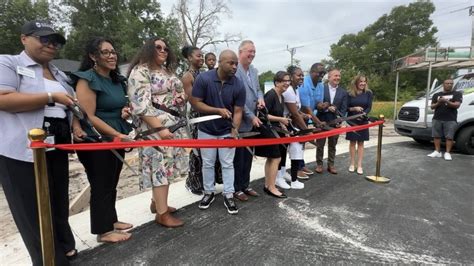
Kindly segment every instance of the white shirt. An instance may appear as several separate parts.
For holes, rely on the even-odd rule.
[[[45,117],[56,118],[65,118],[66,116],[66,106],[58,103],[57,103],[53,106],[45,106],[45,111],[44,115]],[[43,77],[44,83],[44,85],[46,92],[52,92],[50,93],[59,92],[67,93],[66,89],[57,81],[44,78]]]
[[[333,104],[337,89],[337,85],[336,87],[332,87],[332,85],[328,83],[329,92],[330,96],[330,103]]]
[[[0,111],[0,124],[2,128],[0,131],[0,155],[13,159],[29,162],[33,162],[33,158],[32,151],[29,147],[30,143],[27,137],[28,131],[33,128],[42,128],[45,108],[42,107],[36,110],[25,112],[14,112]],[[20,55],[0,55],[0,91],[14,91],[22,93],[45,93],[46,91],[43,79],[43,67],[34,61],[23,51]],[[51,64],[49,66],[51,72],[54,77],[66,90],[72,96],[74,96],[74,91],[67,83],[68,79],[66,75]],[[70,123],[73,117],[68,116]]]
[[[282,94],[284,98],[284,102],[287,103],[295,103],[298,110],[301,108],[301,103],[298,90],[295,90],[291,87],[293,86],[289,86],[287,90]],[[285,118],[287,115],[288,117],[289,111],[287,107],[285,103],[284,110],[284,114]]]

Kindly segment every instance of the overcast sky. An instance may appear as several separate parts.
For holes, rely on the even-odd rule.
[[[390,12],[393,7],[401,5],[407,5],[413,1],[389,0],[369,0],[363,1],[333,0],[329,1],[315,0],[234,0],[228,5],[232,11],[232,17],[222,17],[219,32],[224,33],[241,33],[244,39],[252,39],[256,45],[257,53],[253,63],[261,73],[268,70],[276,71],[284,69],[290,62],[290,53],[286,51],[287,44],[291,47],[304,46],[297,49],[295,58],[301,61],[302,68],[308,70],[312,63],[316,62],[329,57],[330,45],[336,43],[343,34],[356,33],[373,23],[381,16]],[[467,9],[460,11],[452,12],[474,4],[474,0],[434,0],[436,10],[431,18],[438,29],[436,36],[442,46],[470,46],[471,38],[472,20]],[[162,1],[162,10],[165,15],[169,14],[175,1],[171,0]],[[205,48],[217,53],[226,47]],[[228,47],[236,51],[238,43]]]

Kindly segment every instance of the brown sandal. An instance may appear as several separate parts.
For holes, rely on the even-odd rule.
[[[118,221],[114,223],[114,228],[115,230],[119,230],[123,231],[128,230],[133,228],[133,225],[132,224],[119,221]]]
[[[109,231],[109,232],[102,234],[97,235],[97,242],[102,243],[116,243],[125,241],[130,239],[131,235],[130,233],[121,232],[115,231]],[[115,234],[116,235],[121,235],[122,237],[121,239],[113,240],[114,239],[109,240],[105,240],[104,237],[110,236]]]

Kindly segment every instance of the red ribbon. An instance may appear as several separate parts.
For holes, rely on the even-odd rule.
[[[52,145],[39,141],[31,142],[30,148],[54,148],[64,150],[79,150],[83,151],[88,150],[107,150],[116,149],[135,148],[153,146],[180,147],[191,148],[209,148],[232,147],[259,146],[280,144],[296,142],[304,142],[317,139],[325,138],[343,133],[357,131],[382,124],[385,122],[382,120],[367,124],[335,129],[308,135],[292,137],[273,138],[263,139],[214,139],[210,140],[206,139],[182,139],[160,140],[151,140],[122,142],[118,141],[97,143],[63,144]]]

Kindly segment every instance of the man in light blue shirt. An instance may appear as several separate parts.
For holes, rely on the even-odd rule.
[[[301,104],[301,111],[306,114],[311,115],[313,122],[317,127],[321,124],[319,120],[316,116],[317,110],[317,103],[323,101],[324,93],[324,87],[322,82],[322,78],[325,74],[324,67],[322,63],[316,63],[311,66],[309,75],[305,77],[302,85],[299,89],[299,93]]]

